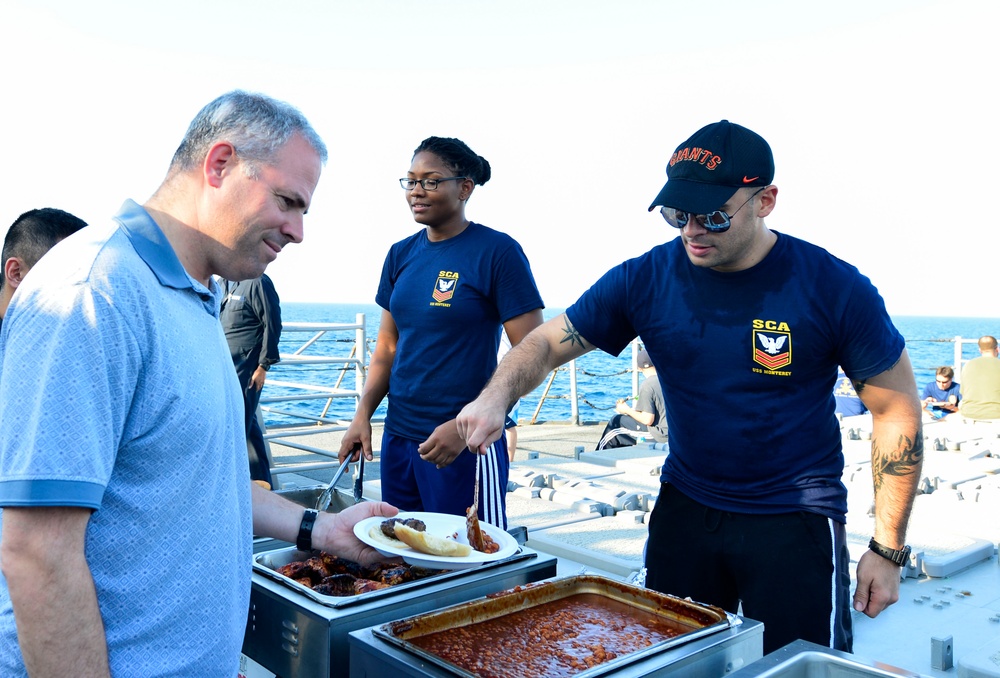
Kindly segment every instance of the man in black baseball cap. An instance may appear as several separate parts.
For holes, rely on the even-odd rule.
[[[910,555],[903,542],[923,457],[920,407],[903,337],[896,330],[874,285],[855,268],[809,242],[769,229],[764,220],[775,208],[774,163],[768,142],[751,130],[725,120],[701,128],[670,155],[666,184],[652,203],[680,236],[610,270],[561,315],[535,329],[503,360],[481,395],[461,412],[456,422],[470,449],[482,449],[502,434],[506,407],[558,366],[597,348],[616,356],[638,336],[656,367],[664,398],[670,449],[663,466],[660,492],[651,515],[645,561],[649,588],[721,606],[764,622],[764,653],[769,653],[799,638],[849,652],[852,646],[852,609],[873,617],[898,599],[901,567]],[[858,561],[856,591],[852,600],[846,530],[847,490],[841,481],[844,461],[832,390],[841,365],[873,417],[872,464],[875,489],[875,515],[870,549]]]
[[[770,147],[761,136],[742,126],[723,120],[703,127],[675,150],[667,165],[668,180],[648,209],[660,207],[661,214],[670,225],[679,229],[692,263],[721,270],[738,270],[752,266],[760,260],[774,242],[774,237],[763,225],[763,221],[755,222],[750,213],[755,207],[761,220],[773,209],[778,189],[773,185],[774,163]],[[684,228],[691,219],[702,228],[692,231]],[[725,237],[718,236],[735,227],[734,231]],[[743,219],[737,219],[742,211]]]
[[[703,127],[686,141],[672,154],[667,167],[668,181],[649,207],[650,211],[659,206],[666,206],[696,214],[709,213],[717,209],[741,188],[769,186],[774,177],[774,163],[770,146],[762,137],[745,127],[723,120]]]

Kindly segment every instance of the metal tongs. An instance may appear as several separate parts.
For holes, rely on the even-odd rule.
[[[321,512],[325,511],[330,506],[335,486],[351,463],[346,459],[341,464],[328,486],[318,498],[315,505],[315,509]]]
[[[475,479],[474,500],[472,505],[467,511],[467,537],[473,549],[481,552],[485,552],[485,546],[481,527],[478,518],[478,508],[480,477],[480,469],[481,455],[476,450],[476,462]]]
[[[355,503],[359,503],[363,497],[363,484],[365,457],[363,452],[362,452],[359,459],[358,474],[353,487],[353,495]]]

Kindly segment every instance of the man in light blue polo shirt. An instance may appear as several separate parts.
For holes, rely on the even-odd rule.
[[[235,280],[258,277],[285,245],[302,241],[304,219],[326,157],[325,145],[302,115],[291,106],[259,95],[233,91],[205,106],[192,123],[159,189],[143,206],[128,200],[111,224],[84,229],[38,263],[9,308],[0,333],[0,557],[0,676],[235,676],[248,608],[253,533],[271,536],[371,564],[379,555],[353,537],[352,525],[367,516],[396,514],[388,504],[364,503],[344,513],[318,516],[249,482],[242,398],[218,316],[220,289],[212,275]]]

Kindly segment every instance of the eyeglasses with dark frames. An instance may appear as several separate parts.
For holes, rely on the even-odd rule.
[[[407,178],[399,179],[400,186],[405,190],[410,191],[414,189],[419,184],[424,191],[435,191],[441,182],[460,180],[464,180],[468,177],[460,176],[455,177],[415,179]]]
[[[742,208],[767,187],[762,187],[756,191],[730,215],[720,209],[707,214],[694,214],[665,206],[660,208],[660,213],[668,224],[677,229],[682,229],[693,219],[698,225],[713,233],[722,233],[730,229],[731,220]]]

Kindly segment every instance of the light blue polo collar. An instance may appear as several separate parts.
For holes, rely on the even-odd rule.
[[[221,288],[214,278],[210,278],[210,287],[207,288],[188,274],[163,232],[145,209],[132,200],[126,200],[114,218],[118,222],[137,253],[156,276],[161,285],[181,290],[189,289],[200,296],[208,311],[216,315],[221,297]]]

